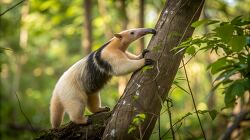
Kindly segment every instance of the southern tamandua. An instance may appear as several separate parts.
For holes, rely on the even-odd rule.
[[[138,28],[136,29],[126,30],[114,35],[114,37],[100,48],[77,62],[66,71],[60,78],[55,86],[51,100],[50,107],[50,116],[52,127],[55,128],[59,127],[63,118],[65,112],[68,114],[71,121],[78,124],[84,124],[88,123],[88,119],[83,115],[86,105],[91,112],[95,113],[103,111],[107,111],[110,109],[106,107],[101,107],[101,103],[100,96],[98,92],[111,78],[114,75],[118,76],[120,75],[124,75],[137,70],[146,65],[152,65],[153,61],[150,59],[145,59],[144,56],[149,50],[144,50],[141,55],[137,56],[126,51],[130,43],[147,34],[154,34],[157,32],[153,29],[145,28]]]

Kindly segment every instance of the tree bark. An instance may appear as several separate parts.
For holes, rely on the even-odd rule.
[[[92,44],[92,26],[91,11],[92,7],[91,0],[84,0],[83,4],[84,12],[84,19],[85,21],[83,30],[82,45],[84,55],[86,55],[90,53],[91,52]]]
[[[145,0],[140,0],[139,3],[139,27],[142,28],[144,27],[144,16],[145,4]],[[139,45],[140,43],[139,48],[139,52],[142,52],[144,50],[145,46],[144,42],[144,38],[141,38],[139,41]]]
[[[65,125],[60,127],[61,128],[46,130],[48,131],[43,131],[43,134],[38,138],[35,139],[38,140],[63,140],[73,140],[71,139],[78,140],[96,140],[101,139],[101,137],[105,128],[107,121],[111,114],[110,112],[101,112],[103,113],[99,113],[88,116],[92,123],[91,125],[78,125],[71,122]]]
[[[156,25],[157,34],[153,37],[148,46],[148,49],[152,51],[146,55],[146,58],[154,59],[155,63],[154,68],[144,72],[141,70],[134,73],[127,86],[123,95],[118,102],[110,116],[108,115],[98,114],[90,116],[94,120],[98,120],[99,122],[92,121],[94,122],[92,124],[84,127],[80,125],[68,125],[58,129],[54,129],[39,137],[39,139],[56,139],[60,138],[69,139],[102,139],[106,140],[119,139],[149,139],[163,104],[171,87],[174,78],[178,69],[181,60],[183,56],[183,52],[178,54],[171,50],[192,35],[194,29],[190,26],[192,22],[196,21],[199,17],[204,1],[196,0],[168,0]],[[134,117],[140,113],[144,113],[146,116],[145,120],[140,124],[138,129],[129,134],[128,130]]]
[[[163,104],[170,89],[179,66],[180,62],[183,57],[183,53],[175,54],[175,52],[171,50],[192,35],[194,29],[190,25],[199,18],[202,7],[203,7],[204,1],[196,0],[168,0],[165,7],[162,12],[159,20],[156,26],[157,33],[150,42],[148,48],[151,52],[145,56],[154,60],[155,64],[154,68],[143,72],[142,70],[134,73],[127,86],[123,95],[113,110],[112,117],[107,125],[102,138],[106,140],[115,139],[149,139]],[[131,133],[127,133],[135,116],[140,113],[146,114],[145,120],[140,124],[136,130]]]
[[[120,22],[122,30],[126,30],[127,28],[128,22],[129,22],[126,10],[126,0],[121,0],[117,1],[117,12],[121,13],[119,14],[120,16]],[[123,93],[129,78],[128,78],[127,74],[126,76],[123,76],[119,77],[118,84],[118,91],[119,95],[122,95]]]

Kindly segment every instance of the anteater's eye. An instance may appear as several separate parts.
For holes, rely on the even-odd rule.
[[[133,32],[129,33],[133,35],[135,33]]]

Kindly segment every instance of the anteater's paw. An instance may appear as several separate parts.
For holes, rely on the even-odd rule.
[[[87,125],[88,123],[88,119],[89,121],[88,117],[80,117],[76,118],[73,118],[75,119],[71,120],[74,124]]]
[[[148,49],[144,49],[142,53],[142,57],[144,58],[147,53],[150,52]]]
[[[96,112],[95,113],[108,112],[110,111],[110,108],[106,106],[104,107],[98,108],[100,109]]]
[[[154,65],[154,60],[150,59],[145,59],[145,66],[152,65]]]
[[[105,109],[104,110],[105,112],[109,112],[110,110],[110,108],[106,106],[104,107]]]

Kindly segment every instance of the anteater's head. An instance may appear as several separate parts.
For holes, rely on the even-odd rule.
[[[156,30],[155,29],[147,28],[135,28],[137,29],[132,29],[126,30],[116,34],[113,35],[120,40],[123,45],[128,45],[134,41],[142,37],[147,34],[156,34]]]

